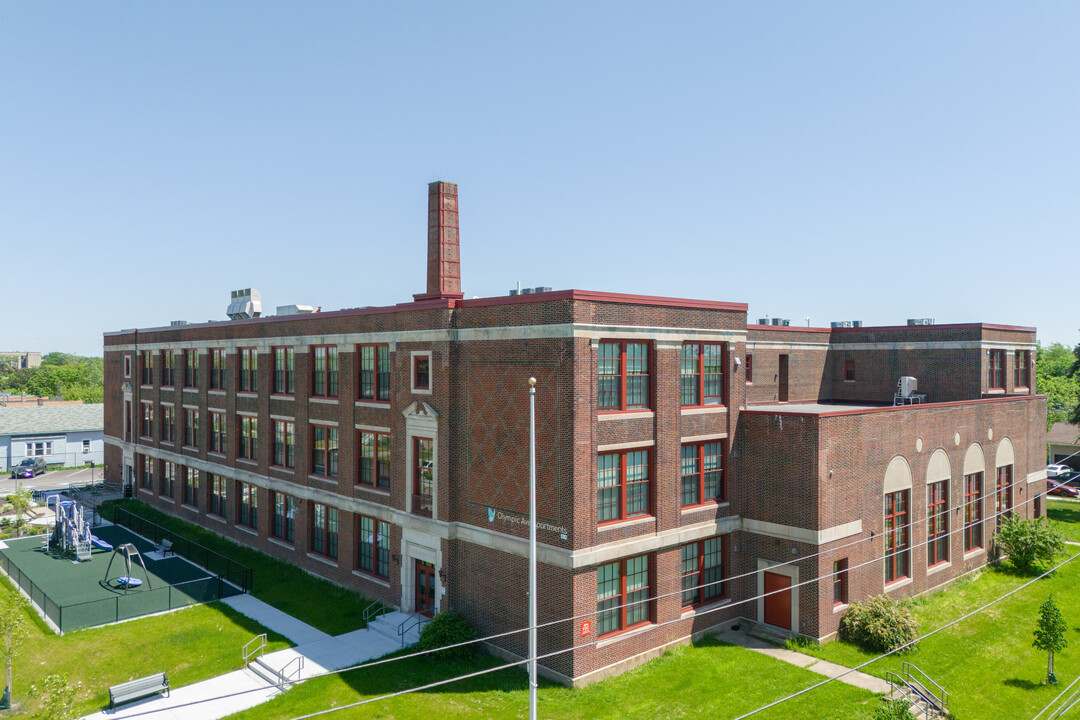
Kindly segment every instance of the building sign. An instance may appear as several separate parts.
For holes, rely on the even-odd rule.
[[[514,525],[519,524],[528,527],[529,523],[528,516],[496,509],[488,506],[487,511],[487,515],[489,523],[500,522]],[[562,526],[556,526],[548,522],[541,520],[537,522],[537,530],[544,530],[559,533],[561,539],[565,540],[568,536],[568,529]]]
[[[581,625],[580,635],[583,637],[587,636],[591,634],[591,621],[584,621]]]

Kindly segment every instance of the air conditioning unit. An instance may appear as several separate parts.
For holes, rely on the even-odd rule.
[[[934,325],[934,318],[909,318],[906,323],[910,326],[923,326]]]
[[[853,327],[852,321],[834,321],[830,323],[832,328],[849,328]]]
[[[863,321],[859,320],[855,320],[853,321],[852,322],[852,327],[859,328],[863,327]]]
[[[909,376],[903,376],[899,378],[898,385],[898,395],[903,398],[909,398],[918,391],[917,378]]]

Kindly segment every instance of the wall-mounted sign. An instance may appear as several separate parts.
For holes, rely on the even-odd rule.
[[[591,634],[591,621],[585,621],[581,623],[581,628],[580,633],[582,637],[587,636]]]

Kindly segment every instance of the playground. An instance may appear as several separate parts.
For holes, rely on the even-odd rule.
[[[49,622],[62,632],[125,620],[219,599],[242,591],[185,559],[172,554],[163,555],[161,547],[119,525],[102,525],[91,529],[85,524],[77,524],[66,539],[63,531],[0,543],[0,565],[15,584],[22,588]],[[45,549],[45,538],[49,540],[49,550]]]

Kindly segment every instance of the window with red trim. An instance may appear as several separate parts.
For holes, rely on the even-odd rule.
[[[226,351],[222,348],[214,348],[209,351],[210,375],[210,389],[224,390],[226,386]]]
[[[652,622],[652,602],[650,598],[650,555],[642,555],[599,566],[597,570],[597,636],[602,636],[629,629]]]
[[[949,560],[949,519],[948,496],[948,480],[944,480],[927,485],[927,565],[930,567]]]
[[[184,467],[183,472],[184,479],[183,484],[183,503],[193,507],[198,507],[199,503],[199,472],[196,468]]]
[[[294,372],[295,364],[294,349],[290,347],[276,347],[272,349],[273,361],[273,394],[293,395],[295,391],[295,385]]]
[[[297,502],[294,497],[272,490],[273,520],[271,533],[273,537],[292,544],[295,539],[295,519]]]
[[[726,343],[683,343],[682,350],[680,372],[680,397],[682,406],[697,406],[720,405],[724,404],[723,391],[723,365],[726,352]]]
[[[412,513],[431,517],[433,506],[433,494],[435,479],[435,470],[433,460],[433,439],[415,437],[414,442],[413,492]]]
[[[969,551],[982,547],[982,490],[983,472],[977,472],[964,477],[965,486],[964,503],[964,550]]]
[[[258,353],[256,348],[241,348],[238,352],[238,380],[237,387],[239,391],[246,392],[257,392],[258,388],[257,380],[258,378]]]
[[[390,402],[390,370],[389,349],[388,345],[381,344],[358,345],[359,369],[359,399],[380,402]]]
[[[338,428],[319,425],[312,425],[311,433],[312,461],[311,470],[312,474],[335,479],[338,475]]]
[[[602,341],[598,348],[598,410],[603,411],[611,411],[649,409],[650,397],[649,389],[650,383],[649,365],[650,344],[642,342],[618,341]]]
[[[272,464],[279,467],[290,468],[295,468],[295,434],[293,421],[273,420],[273,432],[274,430]]]
[[[989,350],[988,375],[988,389],[1004,389],[1004,374],[1005,350]]]
[[[312,396],[319,397],[338,397],[338,355],[336,346],[314,346],[312,350]]]
[[[389,579],[390,551],[390,527],[388,523],[367,516],[356,515],[356,540],[357,544],[356,557],[356,570],[385,579]]]
[[[746,354],[745,358],[746,370],[746,383],[752,384],[753,380],[753,354]]]
[[[1019,350],[1015,352],[1015,387],[1020,388],[1026,388],[1030,387],[1030,351],[1026,350]]]
[[[198,375],[199,357],[197,349],[187,349],[183,351],[184,355],[184,387],[195,388],[198,384]]]
[[[681,545],[682,599],[682,607],[690,607],[706,605],[726,597],[726,587],[724,581],[726,574],[726,545],[723,535]]]
[[[903,490],[885,495],[884,533],[885,537],[885,581],[889,583],[909,576],[909,490]]]
[[[140,381],[141,385],[153,385],[153,352],[149,350],[144,350],[140,352]]]
[[[724,460],[723,443],[719,441],[686,444],[681,446],[680,482],[680,501],[682,506],[692,506],[710,502],[723,502],[726,496],[723,475]]]
[[[253,460],[257,460],[258,430],[258,418],[250,416],[238,416],[238,433],[239,439],[238,450],[237,457]]]
[[[412,356],[413,366],[413,390],[430,390],[431,382],[430,378],[431,362],[431,356],[426,354]]]
[[[171,406],[162,405],[161,410],[161,423],[160,428],[162,441],[171,443],[175,441],[175,417],[174,408]]]
[[[855,360],[846,360],[844,370],[844,377],[845,381],[855,381]]]
[[[208,473],[208,482],[209,500],[208,513],[222,518],[226,517],[227,484],[228,480],[221,476]]]
[[[140,430],[140,436],[146,438],[153,438],[153,402],[142,402],[142,414]]]
[[[161,483],[160,494],[162,497],[173,498],[175,491],[176,465],[168,461],[162,461]]]
[[[834,607],[848,603],[848,559],[844,558],[833,563],[833,599]]]
[[[222,453],[226,453],[226,437],[225,412],[216,412],[210,411],[208,419],[208,428],[209,438],[208,448],[210,452]]]
[[[312,508],[311,517],[311,551],[316,554],[322,555],[331,559],[336,559],[338,554],[338,509],[317,503],[311,503]]]
[[[258,505],[258,490],[257,486],[247,483],[237,481],[237,524],[257,531]]]
[[[597,462],[597,494],[598,522],[602,523],[649,515],[650,510],[650,451],[645,449],[599,454]]]
[[[997,468],[996,488],[995,499],[995,514],[999,525],[1007,517],[1011,516],[1012,502],[1012,485],[1013,465],[1008,465]]]
[[[156,460],[148,456],[141,455],[142,461],[140,469],[140,487],[149,490],[153,490],[153,470]]]
[[[358,483],[382,489],[390,489],[390,435],[386,433],[380,433],[364,431],[357,431],[357,442],[359,449]]]
[[[170,350],[163,350],[161,353],[162,379],[162,385],[170,387],[174,385],[174,351]]]

